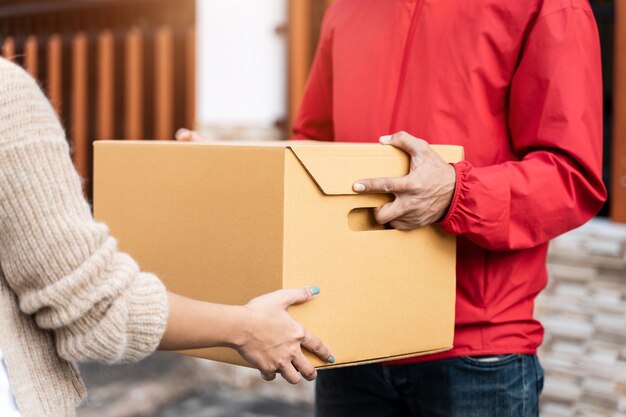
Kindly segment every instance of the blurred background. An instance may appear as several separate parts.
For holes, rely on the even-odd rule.
[[[331,0],[0,0],[0,45],[2,55],[25,67],[41,83],[66,129],[75,165],[85,182],[85,193],[90,197],[91,144],[94,139],[172,140],[178,127],[194,128],[211,139],[283,140],[289,137],[290,126],[300,101],[317,42],[322,17]],[[603,59],[605,117],[604,152],[604,178],[610,196],[598,219],[553,241],[549,256],[550,283],[537,302],[537,314],[546,326],[546,341],[540,353],[547,374],[542,416],[593,416],[626,417],[626,203],[626,1],[591,0],[601,36]],[[181,416],[310,416],[313,399],[312,383],[292,387],[283,382],[263,383],[255,371],[162,353],[139,364],[119,367],[83,366],[83,371],[91,394],[88,403],[80,410],[80,416]]]

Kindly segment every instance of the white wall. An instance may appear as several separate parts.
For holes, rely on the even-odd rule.
[[[276,27],[285,23],[287,19],[287,0],[197,0],[197,31],[198,81],[197,124],[201,131],[215,126],[240,128],[250,126],[258,128],[271,128],[276,121],[285,117],[286,112],[287,62],[286,58],[287,48],[286,39],[275,32]]]

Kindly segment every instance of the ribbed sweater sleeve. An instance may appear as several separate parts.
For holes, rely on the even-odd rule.
[[[81,181],[72,164],[64,132],[51,106],[36,83],[19,67],[0,58],[0,265],[9,285],[18,297],[20,309],[26,314],[34,315],[37,325],[54,333],[58,354],[68,361],[96,361],[110,363],[139,360],[155,350],[163,334],[167,319],[167,297],[165,288],[157,277],[140,271],[133,259],[117,250],[116,241],[109,235],[107,227],[93,220],[90,209],[82,194]]]

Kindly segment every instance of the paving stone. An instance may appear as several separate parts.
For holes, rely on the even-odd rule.
[[[229,388],[211,385],[200,391],[195,392],[187,398],[167,406],[149,417],[274,417],[278,416],[285,417],[302,417],[313,416],[313,409],[309,406],[300,406],[281,402],[253,395],[246,396]]]
[[[92,364],[82,366],[81,371],[89,392],[89,399],[78,411],[78,417],[214,417],[270,417],[312,416],[310,396],[294,394],[302,390],[311,391],[311,386],[295,387],[285,382],[265,383],[265,389],[255,389],[256,384],[261,384],[258,372],[223,364],[167,353],[157,353],[137,364],[114,366],[110,367]]]
[[[605,417],[620,417],[626,410],[626,326],[626,226],[597,219],[580,228],[554,240],[549,248],[548,267],[550,284],[538,298],[536,305],[537,318],[546,326],[546,337],[540,351],[540,358],[546,371],[546,388],[542,402],[542,416]]]
[[[585,248],[589,254],[611,257],[619,257],[621,254],[623,249],[620,241],[602,240],[598,240],[594,239],[587,242],[586,241]]]
[[[169,405],[150,417],[278,417],[301,417],[314,416],[311,406],[299,404],[289,404],[279,401],[261,397],[253,394],[243,394],[225,386],[213,384],[200,391],[196,391],[186,398]]]
[[[569,417],[573,416],[573,411],[569,405],[551,401],[546,401],[543,405],[541,412],[542,417]]]
[[[563,282],[568,282],[573,281],[580,282],[591,281],[595,279],[597,274],[597,270],[598,269],[584,266],[576,266],[554,263],[549,263],[548,266],[549,276],[557,278]]]

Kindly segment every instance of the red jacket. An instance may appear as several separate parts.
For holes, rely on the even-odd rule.
[[[534,297],[547,285],[546,256],[549,240],[588,221],[601,207],[607,195],[601,177],[602,131],[602,97],[599,43],[595,20],[587,0],[437,0],[340,0],[326,13],[321,38],[295,128],[296,137],[336,141],[373,142],[380,136],[404,130],[433,144],[457,144],[465,147],[466,161],[456,164],[457,186],[449,212],[440,224],[444,230],[458,236],[457,296],[455,349],[433,357],[511,353],[534,353],[543,339],[543,327],[533,316]]]

